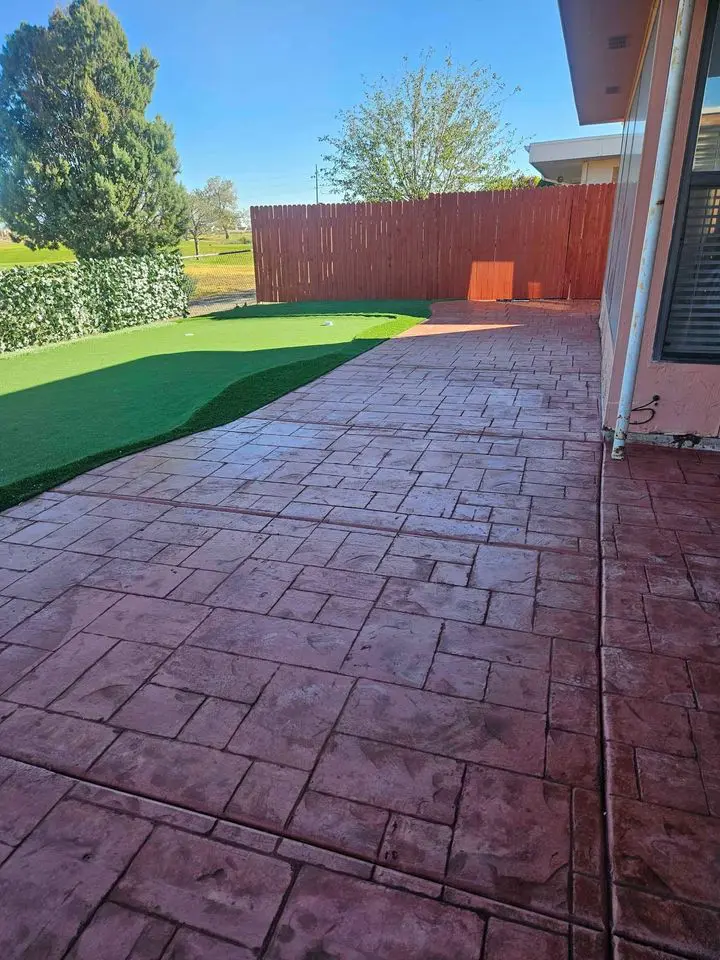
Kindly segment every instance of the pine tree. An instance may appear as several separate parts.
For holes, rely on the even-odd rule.
[[[15,236],[34,248],[65,244],[80,257],[101,257],[144,253],[175,245],[187,229],[186,195],[176,178],[180,168],[172,129],[159,115],[150,121],[144,116],[153,92],[157,62],[145,48],[131,55],[126,36],[117,18],[99,0],[74,0],[67,9],[56,9],[46,27],[23,24],[7,38],[0,56],[0,215]]]

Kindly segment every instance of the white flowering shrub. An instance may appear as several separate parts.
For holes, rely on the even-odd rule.
[[[11,268],[0,272],[0,353],[163,320],[187,314],[187,286],[181,260],[177,254],[154,254],[149,255]]]

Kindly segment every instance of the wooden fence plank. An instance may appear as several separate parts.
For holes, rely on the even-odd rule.
[[[598,298],[601,294],[612,217],[615,188],[614,184],[437,195],[424,200],[371,203],[251,207],[256,293],[258,301],[274,302],[328,299],[419,298],[425,299]]]

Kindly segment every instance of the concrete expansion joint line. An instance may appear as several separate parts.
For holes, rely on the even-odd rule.
[[[606,916],[608,933],[606,946],[608,960],[613,960],[615,953],[613,942],[614,922],[612,878],[610,865],[611,857],[611,849],[609,833],[609,811],[605,709],[603,692],[604,688],[604,673],[602,653],[602,631],[605,614],[603,583],[605,561],[602,548],[602,510],[605,460],[608,451],[603,443],[598,470],[598,490],[596,515],[598,558],[597,602],[598,616],[596,640],[596,649],[598,676],[597,696],[600,783],[600,797],[602,812],[602,832],[603,848],[602,852],[604,871],[603,878]]]
[[[90,786],[107,792],[109,803],[102,803],[100,799],[82,798],[83,803],[101,809],[113,809],[132,815],[131,810],[125,807],[112,805],[111,798],[120,797],[130,801],[150,802],[156,809],[156,825],[173,822],[162,818],[174,813],[196,816],[207,822],[207,832],[202,834],[174,823],[172,828],[193,836],[201,835],[214,839],[216,826],[225,825],[231,829],[235,827],[245,828],[257,837],[276,841],[271,854],[281,859],[294,860],[290,854],[278,850],[281,841],[289,840],[319,854],[319,860],[308,859],[302,862],[323,864],[323,854],[338,856],[347,862],[346,872],[339,867],[333,868],[353,876],[349,869],[353,863],[366,865],[373,870],[387,866],[379,860],[380,852],[374,858],[358,853],[349,854],[340,847],[321,843],[285,829],[278,830],[257,826],[254,822],[240,818],[229,819],[220,815],[211,814],[188,805],[168,802],[142,792],[126,790],[108,786],[100,780],[85,775],[69,774],[61,768],[46,764],[17,761],[28,767],[58,775],[73,782],[62,799],[72,799],[75,786]],[[430,882],[445,889],[473,894],[473,887],[439,881],[431,876],[409,870],[393,863],[391,869],[395,873],[411,880]],[[566,926],[568,919],[564,914],[541,908],[533,908],[532,918],[539,917],[549,922],[549,929],[554,929],[556,922]],[[513,916],[519,918],[528,911],[523,906],[485,896],[487,902],[496,906],[499,916],[504,910],[510,910]],[[223,838],[224,842],[252,851],[259,850],[269,853],[267,848],[252,845],[246,836],[246,843]],[[601,930],[600,925],[580,924],[574,919],[574,926],[586,926],[590,930]],[[434,900],[433,896],[418,890],[413,895]],[[527,926],[533,929],[538,925],[528,918]],[[0,758],[12,760],[17,759],[0,752]],[[137,858],[150,835],[135,854]],[[136,813],[142,819],[146,818],[141,814]]]
[[[577,556],[579,551],[555,545],[539,545],[509,541],[482,541],[469,537],[463,537],[451,532],[436,533],[432,531],[418,533],[393,527],[373,526],[343,521],[314,520],[305,522],[328,529],[341,531],[347,529],[357,532],[377,533],[387,535],[401,535],[405,537],[419,539],[448,540],[461,543],[476,543],[480,545],[495,545],[510,549],[526,550],[542,553],[548,553]],[[278,514],[268,511],[262,511],[245,508],[209,504],[190,501],[168,500],[137,495],[107,494],[84,491],[82,496],[90,496],[105,500],[109,499],[143,503],[166,504],[170,507],[189,509],[200,509],[210,512],[217,512],[274,519],[278,518]],[[459,520],[455,522],[485,523],[488,521],[465,521]],[[280,516],[280,519],[293,519]]]
[[[549,433],[530,433],[521,428],[514,428],[516,433],[490,428],[477,429],[447,428],[441,425],[422,429],[375,426],[366,427],[360,424],[349,424],[338,421],[324,421],[320,424],[304,420],[302,424],[330,428],[352,430],[384,435],[392,437],[402,433],[440,433],[478,439],[493,438],[500,440],[517,441],[532,440],[566,442],[576,444],[586,443],[599,446],[604,440],[599,434],[596,439],[554,435]],[[301,422],[291,417],[275,416],[272,421],[297,424]]]

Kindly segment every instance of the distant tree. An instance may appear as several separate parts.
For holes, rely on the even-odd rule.
[[[540,186],[541,180],[541,176],[524,173],[520,171],[513,171],[497,178],[491,181],[487,184],[486,189],[495,190],[526,189]]]
[[[339,135],[320,138],[332,148],[325,160],[324,174],[328,183],[346,200],[377,201],[425,198],[428,194],[483,189],[509,171],[510,158],[518,145],[516,134],[502,119],[502,108],[508,96],[500,78],[484,66],[456,67],[448,57],[441,69],[432,69],[428,53],[414,70],[405,59],[405,71],[397,83],[381,82],[366,86],[363,103],[340,114]]]
[[[184,190],[176,179],[179,168],[172,128],[159,117],[149,120],[144,116],[152,96],[157,62],[145,48],[131,55],[125,33],[115,15],[97,0],[73,0],[67,9],[55,9],[46,27],[23,24],[7,38],[0,56],[0,214],[16,236],[32,248],[67,244],[79,257],[137,254],[175,245],[188,228]]]
[[[237,191],[232,181],[218,177],[211,177],[203,188],[216,224],[224,231],[227,240],[229,237],[229,230],[237,227],[239,215]]]
[[[195,189],[187,192],[186,198],[188,211],[189,226],[188,231],[194,242],[195,255],[199,255],[199,240],[202,234],[212,231],[215,227],[214,211],[204,189]]]
[[[251,228],[251,220],[249,208],[240,208],[237,221],[237,229],[244,231],[249,231]]]

